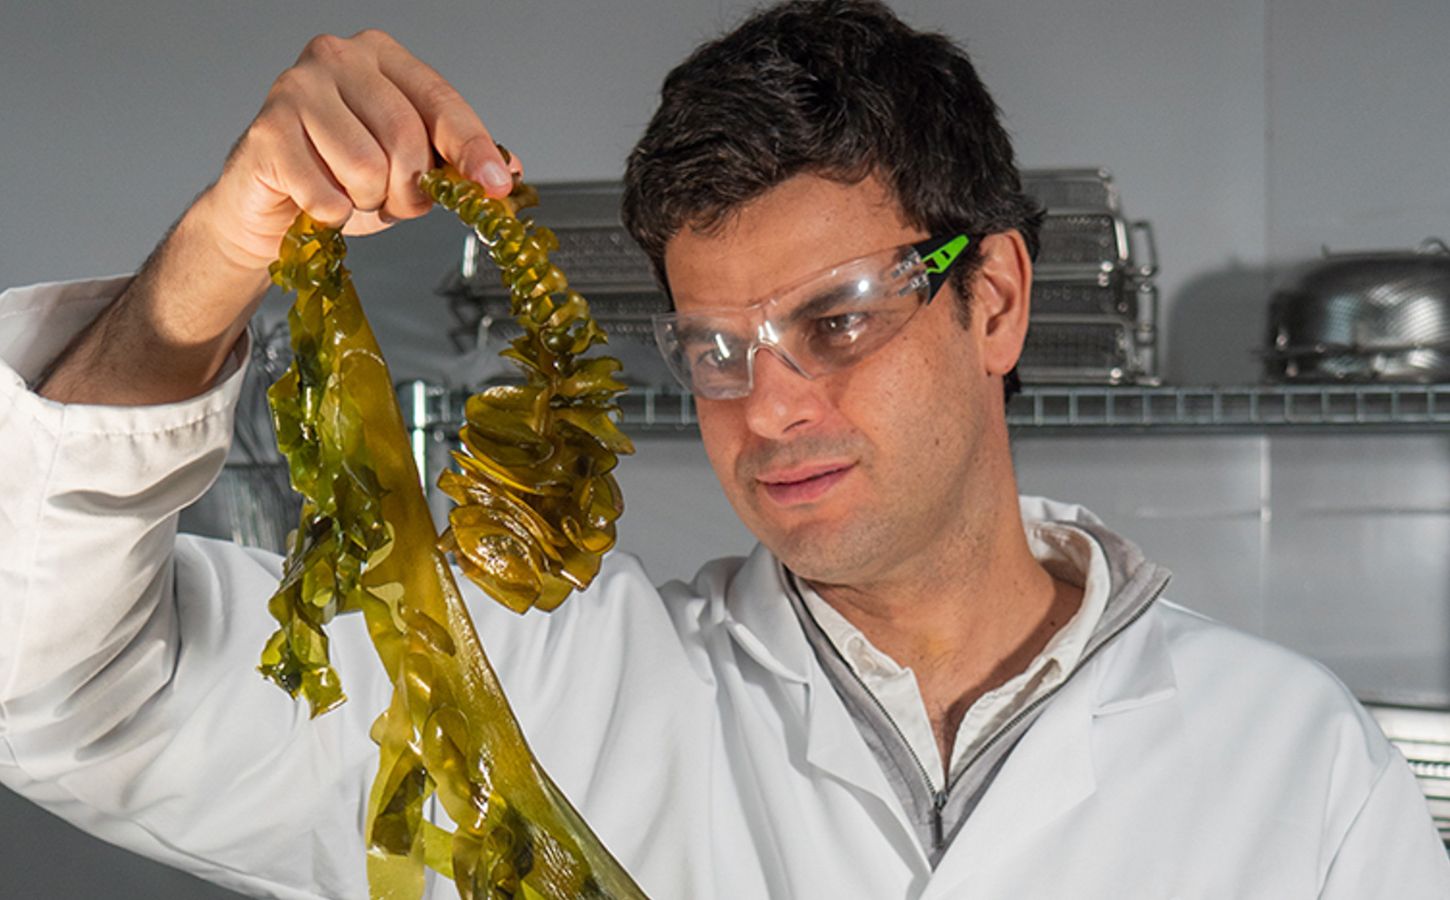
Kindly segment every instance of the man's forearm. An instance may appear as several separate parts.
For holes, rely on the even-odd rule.
[[[259,114],[233,148],[216,184],[200,196],[147,262],[131,286],[62,355],[40,384],[40,394],[61,402],[143,406],[191,398],[210,387],[267,287],[267,266],[300,210],[349,234],[373,234],[395,221],[423,216],[433,205],[417,184],[419,176],[435,164],[435,153],[503,198],[513,186],[510,168],[522,172],[516,156],[507,161],[474,111],[441,76],[384,33],[370,29],[348,39],[324,35],[312,40],[294,65],[275,81]]]
[[[266,271],[237,264],[218,253],[208,213],[212,197],[203,194],[153,252],[129,287],[71,344],[42,379],[37,389],[44,396],[62,402],[113,405],[146,405],[184,400],[205,391],[213,382],[267,287]]]

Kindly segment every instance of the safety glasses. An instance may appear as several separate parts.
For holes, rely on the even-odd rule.
[[[694,396],[720,400],[746,397],[753,388],[753,363],[756,352],[764,346],[804,378],[816,378],[850,367],[884,345],[935,297],[972,240],[967,235],[957,234],[893,248],[844,262],[811,275],[760,302],[741,308],[698,310],[655,315],[654,326],[657,343],[672,373]]]

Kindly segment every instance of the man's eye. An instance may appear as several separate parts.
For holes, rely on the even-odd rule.
[[[727,360],[716,347],[708,345],[700,351],[690,354],[690,365],[692,369],[717,369],[722,367],[726,364]]]
[[[688,347],[686,357],[692,370],[718,370],[730,367],[733,363],[736,355],[733,345],[718,336],[715,340],[697,341]]]
[[[812,323],[816,339],[834,343],[850,343],[857,339],[870,325],[871,314],[863,311],[853,311],[818,317]]]

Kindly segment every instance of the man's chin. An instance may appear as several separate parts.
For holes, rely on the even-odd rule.
[[[757,537],[794,574],[809,581],[833,584],[846,584],[869,563],[869,554],[859,540],[853,540],[851,530],[838,523],[811,522],[796,525],[787,529],[778,529],[766,534],[757,532]]]

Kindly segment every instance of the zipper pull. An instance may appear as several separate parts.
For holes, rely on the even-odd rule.
[[[932,823],[933,849],[938,852],[943,848],[944,836],[943,811],[947,801],[947,792],[943,790],[934,794],[933,801],[933,819]]]

